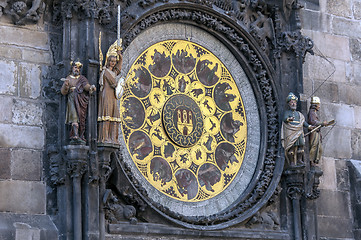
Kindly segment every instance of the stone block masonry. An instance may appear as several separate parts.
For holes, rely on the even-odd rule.
[[[358,221],[352,213],[350,189],[353,187],[346,164],[350,158],[357,162],[361,160],[361,127],[360,123],[361,115],[360,85],[361,81],[361,54],[360,50],[361,42],[361,0],[347,0],[343,1],[333,0],[320,0],[318,9],[305,8],[302,12],[303,33],[313,39],[315,46],[315,56],[307,55],[304,71],[304,92],[308,97],[312,94],[321,98],[321,108],[320,112],[321,120],[327,120],[336,119],[337,125],[329,132],[329,128],[322,129],[324,153],[320,165],[324,173],[322,177],[320,186],[321,192],[318,202],[318,213],[319,235],[320,239],[359,239],[353,227],[353,222]],[[317,92],[312,92],[318,88]]]
[[[46,215],[46,186],[43,180],[43,167],[42,160],[45,142],[45,129],[43,125],[43,101],[41,94],[43,69],[51,63],[51,54],[49,49],[48,34],[41,25],[17,26],[6,23],[3,17],[0,22],[0,122],[0,218],[0,239],[16,239],[5,237],[9,234],[17,239],[37,239],[44,238],[44,229],[52,229],[48,239],[57,239],[57,232],[55,226],[46,226],[51,221]],[[35,221],[40,224],[36,226]],[[14,225],[15,221],[19,224]]]

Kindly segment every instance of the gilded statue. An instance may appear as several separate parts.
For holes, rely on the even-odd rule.
[[[67,103],[66,116],[65,123],[71,125],[71,128],[69,136],[71,144],[85,144],[86,141],[84,136],[89,98],[89,94],[92,94],[96,89],[95,85],[90,85],[86,77],[80,74],[82,66],[83,66],[81,62],[77,61],[76,62],[72,61],[71,63],[71,72],[64,80],[64,78],[60,80],[64,81],[61,90],[62,95],[67,96]]]
[[[102,70],[99,81],[100,89],[99,93],[98,116],[98,143],[104,144],[119,145],[118,134],[119,124],[121,121],[118,103],[117,99],[121,96],[121,91],[123,79],[120,79],[120,75],[123,59],[120,47],[117,40],[109,49],[106,56],[106,60],[105,65]]]

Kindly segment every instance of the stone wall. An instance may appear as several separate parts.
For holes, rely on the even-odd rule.
[[[318,213],[319,234],[321,239],[354,239],[353,231],[353,207],[350,202],[350,191],[349,174],[346,164],[350,159],[361,160],[361,100],[360,96],[361,86],[361,0],[320,0],[318,6],[306,2],[305,7],[302,13],[303,33],[313,39],[315,56],[308,55],[304,65],[304,92],[309,101],[312,92],[317,91],[313,94],[320,97],[322,103],[320,112],[322,120],[328,120],[335,119],[337,123],[334,128],[328,127],[323,130],[324,157],[320,164],[324,172],[320,186],[321,192],[320,197],[317,201]]]
[[[0,167],[0,239],[40,239],[42,234],[43,239],[57,239],[56,229],[46,212],[46,189],[43,157],[46,141],[46,124],[55,129],[58,125],[58,118],[51,123],[51,119],[46,121],[45,110],[55,97],[43,91],[45,79],[48,72],[48,67],[54,64],[50,49],[50,44],[47,26],[41,20],[36,24],[21,26],[15,25],[3,15],[0,22]],[[354,195],[350,191],[353,187],[349,180],[348,161],[353,160],[353,165],[361,162],[361,73],[361,0],[318,0],[307,0],[302,11],[303,34],[313,39],[315,55],[307,55],[304,66],[304,94],[308,101],[312,93],[322,99],[321,118],[325,120],[336,119],[336,126],[323,129],[324,141],[324,157],[320,164],[324,173],[320,187],[321,191],[320,198],[316,200],[320,239],[358,239],[354,232],[355,209],[351,199]],[[43,229],[53,229],[49,235],[39,232]],[[57,112],[58,106],[54,106],[54,112]],[[360,205],[360,201],[355,203]]]
[[[36,219],[40,220],[44,218],[51,220],[46,215],[46,186],[43,180],[43,167],[42,158],[45,141],[45,133],[43,119],[42,89],[41,82],[44,67],[51,64],[51,57],[48,40],[48,34],[45,30],[45,26],[40,23],[36,25],[16,26],[5,17],[2,17],[0,23],[0,131],[0,220],[0,239],[8,239],[6,233],[19,239],[40,239],[40,228],[32,223]],[[20,224],[14,225],[14,220]],[[10,212],[10,215],[4,212]]]

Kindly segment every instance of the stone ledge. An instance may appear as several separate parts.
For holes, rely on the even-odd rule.
[[[161,224],[139,223],[135,225],[125,222],[124,223],[114,224],[109,224],[109,233],[106,237],[106,239],[129,239],[129,236],[132,236],[132,239],[153,239],[156,237],[163,237],[167,235],[177,236],[183,239],[187,238],[190,239],[207,239],[211,238],[228,239],[257,239],[261,240],[266,239],[292,239],[288,232],[282,231],[257,230],[243,229],[222,230],[210,231],[205,231],[173,227]]]
[[[6,213],[0,213],[0,239],[31,240],[58,240],[58,231],[49,216],[43,215],[29,215]]]

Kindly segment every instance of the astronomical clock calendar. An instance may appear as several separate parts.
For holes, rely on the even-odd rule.
[[[213,198],[227,188],[239,171],[243,161],[247,142],[247,121],[242,98],[235,82],[227,68],[218,58],[205,48],[189,41],[181,40],[168,40],[154,44],[141,53],[131,67],[127,75],[125,88],[121,103],[122,127],[124,142],[133,161],[142,176],[155,188],[163,194],[177,200],[187,202],[198,202]]]

